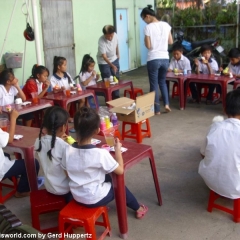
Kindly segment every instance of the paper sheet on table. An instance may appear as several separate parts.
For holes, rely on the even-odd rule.
[[[101,141],[97,139],[93,139],[95,138],[91,139],[91,144],[96,145],[100,143],[101,143]]]
[[[26,101],[20,104],[23,105],[27,105],[32,103],[30,101]]]
[[[76,94],[76,91],[70,91],[71,94]]]
[[[18,140],[24,137],[22,136],[24,135],[14,135],[14,139]]]
[[[121,151],[122,153],[127,151],[129,149],[122,147],[121,146]],[[113,146],[111,148],[110,146],[110,151],[114,151],[115,153],[115,150]]]

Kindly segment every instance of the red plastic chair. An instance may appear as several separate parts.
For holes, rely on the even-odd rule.
[[[86,236],[87,234],[86,239],[89,239],[94,240],[99,239],[103,240],[107,234],[108,235],[110,236],[111,232],[110,233],[111,230],[106,207],[88,208],[80,205],[74,200],[71,201],[71,202],[60,211],[59,218],[59,232],[61,237],[58,239],[63,240],[64,240],[64,233],[68,233],[72,232],[72,228],[78,226],[82,226],[85,228]],[[97,238],[95,229],[95,225],[99,225],[104,227],[105,229],[101,236]],[[102,216],[103,222],[99,222],[97,221],[100,216]]]
[[[14,184],[11,184],[3,183],[4,179],[1,180],[0,185],[0,203],[4,203],[4,202],[15,194],[17,190],[17,179],[16,177],[12,177],[11,179],[13,183]],[[3,188],[4,187],[11,189],[12,189],[11,191],[4,195],[3,194],[2,190]]]
[[[133,94],[131,89],[125,89],[124,92],[124,97],[126,97],[127,93],[130,95],[130,98],[136,100],[137,94],[143,95],[143,90],[140,88],[134,88],[134,90]]]
[[[175,82],[173,85],[172,92],[172,98],[173,100],[175,96],[179,96],[178,83]],[[187,91],[187,97],[190,97],[191,95],[190,88],[188,88]]]
[[[201,88],[201,97],[206,98],[208,93],[208,85],[202,85]],[[220,97],[218,93],[213,93],[213,99],[211,100],[218,99]],[[203,89],[203,94],[202,91],[202,87]]]
[[[31,213],[32,219],[32,226],[39,231],[46,233],[53,232],[58,230],[58,226],[49,228],[41,229],[40,224],[39,215],[46,213],[52,212],[59,211],[65,206],[66,206],[66,202],[64,197],[55,195],[48,192],[44,189],[41,190],[33,191],[30,194]]]
[[[215,203],[215,199],[216,200],[221,196],[216,193],[215,192],[211,190],[210,193],[208,205],[207,211],[210,212],[212,212],[212,209],[215,208],[228,213],[232,215],[233,215],[233,221],[237,223],[240,222],[240,198],[238,199],[233,199],[233,209],[230,209],[221,205]]]
[[[139,143],[141,143],[143,138],[146,137],[151,137],[151,132],[149,119],[146,119],[142,121],[137,123],[132,123],[123,121],[122,126],[122,139],[123,141],[125,137],[126,138],[137,139],[135,140]],[[145,122],[146,129],[142,129],[142,126]],[[130,129],[128,130],[126,130],[126,126],[129,125],[130,125]]]

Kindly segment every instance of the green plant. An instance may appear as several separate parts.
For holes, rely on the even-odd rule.
[[[237,6],[235,2],[234,3],[228,4],[226,7],[226,9],[222,9],[219,13],[216,18],[216,23],[217,25],[224,24],[234,24],[236,23],[237,15]]]

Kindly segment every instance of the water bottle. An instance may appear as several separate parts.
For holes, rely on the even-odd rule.
[[[109,116],[106,116],[104,117],[106,125],[106,129],[110,128],[110,121]]]
[[[101,117],[100,122],[100,130],[102,131],[106,130],[106,123],[104,117]]]
[[[113,125],[114,126],[118,125],[118,119],[116,113],[113,113],[111,119],[111,121]]]
[[[183,75],[187,75],[187,69],[184,69],[183,71]]]

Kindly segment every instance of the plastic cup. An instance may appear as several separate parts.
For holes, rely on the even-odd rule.
[[[110,82],[108,78],[105,78],[104,81],[105,85],[107,88],[110,87]]]
[[[64,94],[68,97],[70,97],[71,93],[70,94],[70,89],[66,89],[65,91],[64,89]]]
[[[0,118],[0,127],[3,131],[7,132],[7,128],[8,120],[7,118]]]
[[[31,93],[32,97],[32,101],[35,105],[36,104],[39,102],[38,93],[37,92],[33,92]]]
[[[107,144],[105,144],[101,146],[101,148],[106,149],[108,151],[110,151],[110,146]]]
[[[111,128],[107,129],[103,131],[107,145],[111,146],[109,147],[114,146],[115,142],[114,136],[115,130],[115,128]]]

